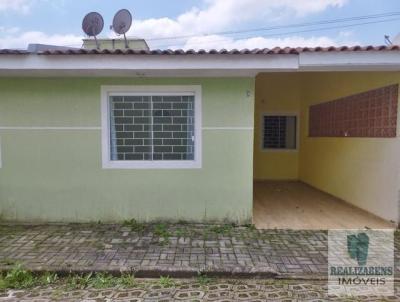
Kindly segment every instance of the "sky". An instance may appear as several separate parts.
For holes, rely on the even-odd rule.
[[[400,31],[400,0],[166,0],[10,0],[0,0],[0,48],[26,48],[29,43],[40,43],[79,47],[84,36],[81,27],[82,20],[86,13],[97,10],[103,17],[105,24],[103,31],[99,37],[106,38],[116,38],[110,27],[114,15],[121,7],[130,10],[133,16],[133,24],[127,36],[145,38],[152,49],[180,48],[187,49],[257,48],[310,46],[369,45],[384,45],[384,35],[388,35],[393,39]],[[339,22],[338,19],[350,18],[368,16],[367,18]],[[394,14],[371,18],[370,16],[387,13]],[[331,23],[320,24],[327,21]]]

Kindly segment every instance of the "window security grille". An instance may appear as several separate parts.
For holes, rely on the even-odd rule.
[[[195,149],[194,134],[195,129],[194,100],[194,95],[181,96],[161,95],[149,96],[136,96],[110,96],[109,100],[110,116],[110,154],[111,160],[126,161],[134,160],[137,161],[194,160]]]
[[[297,117],[295,116],[268,115],[263,117],[263,149],[296,149],[296,131]]]

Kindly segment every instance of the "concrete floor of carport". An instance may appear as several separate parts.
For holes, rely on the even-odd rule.
[[[254,184],[254,190],[253,221],[257,228],[262,229],[290,229],[299,230],[306,229],[310,230],[349,229],[362,229],[366,228],[377,229],[391,229],[396,227],[395,225],[361,209],[301,182],[291,181],[256,181]]]

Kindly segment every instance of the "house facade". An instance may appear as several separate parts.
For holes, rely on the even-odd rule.
[[[140,221],[169,220],[207,221],[251,223],[253,215],[253,180],[294,180],[304,182],[388,221],[399,223],[399,180],[398,97],[397,88],[400,81],[400,51],[398,47],[362,48],[271,49],[248,51],[144,51],[124,50],[42,50],[38,52],[0,50],[0,136],[1,142],[0,195],[0,216],[2,220],[44,222],[112,222],[135,218]]]

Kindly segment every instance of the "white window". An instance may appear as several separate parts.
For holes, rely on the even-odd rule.
[[[263,115],[262,126],[262,148],[265,150],[297,150],[298,138],[298,132],[297,128],[298,122],[298,116],[294,114],[276,114],[272,113]]]
[[[103,168],[119,168],[123,169],[148,168],[201,168],[201,86],[102,86],[102,154]]]

